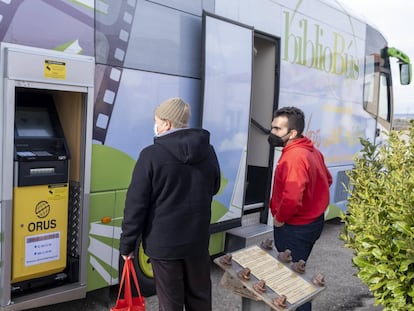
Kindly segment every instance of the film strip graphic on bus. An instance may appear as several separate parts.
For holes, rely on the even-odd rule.
[[[95,46],[97,63],[96,68],[96,79],[95,102],[93,120],[93,132],[92,136],[94,144],[104,145],[120,84],[134,17],[137,4],[136,0],[114,1],[96,4],[95,10],[96,14],[95,34],[96,38]],[[88,283],[88,291],[105,286],[118,283],[118,277],[119,249],[112,243],[106,242],[119,240],[120,236],[122,218],[113,218],[110,224],[105,224],[91,216],[88,251],[89,255],[88,279],[94,281]],[[108,206],[100,206],[100,209],[106,209]]]
[[[21,45],[67,52],[68,53],[81,54],[93,56],[94,52],[93,41],[94,35],[93,31],[94,23],[94,5],[88,0],[66,1],[34,0],[32,1],[24,1],[20,0],[8,1],[0,1],[0,41]],[[66,27],[67,23],[71,25],[71,28]]]
[[[134,16],[137,3],[136,0],[109,2],[105,5],[101,2],[96,8],[96,36],[101,35],[105,37],[108,44],[107,49],[107,59],[105,63],[108,64],[104,71],[102,82],[96,95],[93,122],[93,137],[94,141],[104,144],[113,109],[115,102],[122,74],[122,70],[130,36]],[[117,17],[113,23],[107,22],[114,18],[111,13],[116,14]],[[96,47],[98,53],[100,47],[98,43]]]

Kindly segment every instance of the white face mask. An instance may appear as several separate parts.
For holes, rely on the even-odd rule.
[[[158,127],[156,123],[154,123],[154,129],[153,127],[154,132],[154,136],[158,136]]]

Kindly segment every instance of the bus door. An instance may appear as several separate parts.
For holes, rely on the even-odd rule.
[[[254,33],[254,28],[205,13],[203,17],[203,69],[202,114],[200,124],[211,133],[211,142],[215,148],[221,166],[222,186],[213,203],[212,232],[219,232],[232,228],[260,222],[261,213],[265,210],[265,201],[270,188],[269,182],[271,173],[269,145],[267,139],[272,119],[272,112],[275,106],[275,87],[276,41]]]
[[[252,96],[251,112],[248,142],[247,171],[247,181],[245,203],[245,213],[249,212],[255,215],[254,211],[260,211],[260,223],[267,223],[268,204],[272,182],[274,157],[279,155],[274,154],[274,148],[270,148],[268,141],[268,134],[269,134],[273,117],[273,111],[277,108],[278,104],[279,77],[280,59],[279,52],[280,42],[277,38],[256,32],[254,38],[254,60],[253,73]]]

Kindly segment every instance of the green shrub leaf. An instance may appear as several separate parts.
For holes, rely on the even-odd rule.
[[[391,131],[384,144],[376,145],[365,139],[360,139],[362,147],[361,152],[355,156],[355,167],[347,173],[350,182],[346,190],[349,194],[348,203],[348,213],[340,214],[344,224],[344,229],[340,236],[348,247],[354,250],[353,262],[358,270],[357,276],[367,285],[375,297],[376,304],[382,305],[385,311],[403,310],[414,311],[414,161],[414,120],[410,120],[410,130],[404,133]]]

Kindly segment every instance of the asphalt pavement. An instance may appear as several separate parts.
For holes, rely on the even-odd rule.
[[[353,251],[344,247],[344,242],[340,240],[339,235],[343,228],[343,224],[337,219],[335,220],[327,221],[321,237],[317,242],[309,259],[306,266],[306,271],[311,274],[322,273],[325,277],[326,287],[313,301],[313,311],[378,311],[383,309],[373,305],[374,301],[367,287],[360,282],[356,275],[357,270],[352,263]],[[33,309],[31,310],[40,311],[106,311],[115,304],[117,289],[116,287],[97,290],[89,293],[85,299],[78,300],[61,304]],[[233,311],[242,310],[242,298],[227,288],[220,285],[220,281],[223,275],[223,270],[212,262],[212,271],[211,276],[213,287],[213,311]],[[158,311],[158,302],[156,296],[146,297],[146,311]]]

